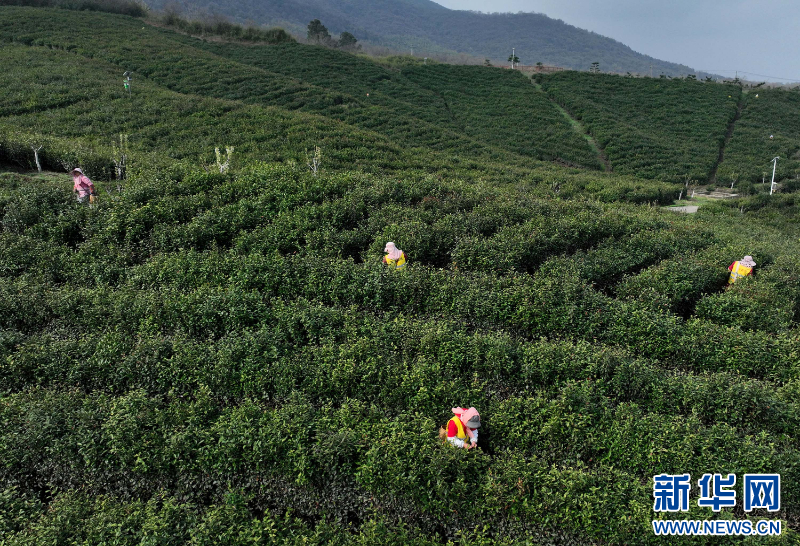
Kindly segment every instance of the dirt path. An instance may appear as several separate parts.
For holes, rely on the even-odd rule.
[[[709,176],[709,184],[717,184],[716,176],[720,165],[724,159],[724,152],[732,136],[736,123],[740,119],[744,106],[745,98],[745,94],[742,90],[737,105],[737,110],[733,119],[729,122],[724,141],[720,147],[718,158]]]
[[[695,214],[700,206],[694,205],[686,205],[688,206],[671,207],[667,207],[666,211],[667,210],[675,212],[690,214]]]
[[[537,82],[531,80],[534,87],[543,94],[570,123],[574,130],[584,137],[589,145],[595,152],[600,160],[603,167],[606,172],[612,172],[613,168],[604,151],[599,144],[580,121],[573,116],[570,112],[555,101],[547,94]]]

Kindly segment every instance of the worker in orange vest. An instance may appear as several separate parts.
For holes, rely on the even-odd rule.
[[[731,273],[727,284],[733,284],[738,279],[752,274],[753,270],[756,265],[752,257],[748,255],[743,257],[742,260],[733,262],[728,268]]]
[[[480,416],[477,410],[473,407],[466,409],[457,407],[450,410],[456,415],[449,420],[446,433],[446,440],[456,447],[463,448],[468,450],[477,446],[478,438],[478,432],[477,430],[480,426]]]

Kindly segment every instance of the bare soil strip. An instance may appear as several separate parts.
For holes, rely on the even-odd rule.
[[[545,95],[556,108],[570,123],[574,129],[586,139],[591,148],[595,151],[603,166],[605,172],[610,172],[614,170],[603,149],[581,122],[573,116],[570,112],[555,101],[543,90],[539,84],[532,80],[534,87]]]
[[[740,118],[744,107],[745,93],[741,92],[737,106],[737,112],[729,124],[727,129],[725,138],[720,148],[718,158],[708,178],[710,184],[717,184],[716,176],[720,165],[724,159],[724,151],[732,136],[736,123]]]

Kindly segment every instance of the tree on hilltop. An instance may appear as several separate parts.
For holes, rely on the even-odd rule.
[[[353,49],[360,48],[360,45],[356,47],[357,41],[358,41],[354,35],[348,32],[342,32],[339,39],[338,43],[338,47],[344,49]]]
[[[331,36],[327,28],[323,25],[319,19],[314,19],[308,24],[307,31],[307,38],[309,42],[318,44],[318,45],[331,43]]]

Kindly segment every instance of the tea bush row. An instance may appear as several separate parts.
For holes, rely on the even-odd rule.
[[[438,163],[424,160],[431,152],[419,150],[412,155],[379,135],[318,116],[312,116],[279,108],[201,97],[188,102],[185,96],[143,79],[133,82],[135,92],[129,97],[124,94],[117,72],[105,63],[89,60],[64,51],[10,44],[4,46],[9,66],[0,77],[7,91],[0,93],[6,111],[1,119],[0,160],[35,169],[32,146],[41,146],[40,159],[44,168],[61,171],[63,161],[81,165],[92,178],[114,179],[112,147],[122,134],[129,135],[129,166],[151,167],[150,163],[167,164],[189,159],[197,169],[197,163],[214,163],[214,147],[234,146],[234,165],[267,160],[280,162],[291,161],[305,165],[305,151],[320,146],[324,151],[326,168],[387,165],[396,168],[422,167]],[[57,77],[65,71],[80,74],[80,78]],[[92,94],[87,94],[87,81],[91,81]],[[24,105],[18,102],[17,96],[27,97]],[[397,152],[405,158],[396,164]],[[28,74],[32,65],[35,74]]]
[[[472,333],[441,321],[416,321],[393,315],[372,317],[351,309],[328,308],[301,301],[286,303],[278,301],[253,317],[255,324],[227,329],[215,340],[208,340],[201,331],[188,331],[164,318],[142,316],[135,303],[126,323],[120,318],[95,324],[91,334],[46,333],[7,338],[4,353],[6,367],[2,376],[2,391],[15,392],[33,386],[71,385],[89,391],[99,390],[117,393],[133,388],[142,388],[152,395],[167,392],[189,395],[203,385],[210,387],[215,398],[227,404],[252,396],[285,401],[296,389],[308,394],[311,400],[339,402],[352,396],[387,408],[410,405],[422,412],[438,412],[448,401],[446,383],[475,374],[486,393],[514,393],[559,387],[572,380],[595,378],[607,397],[686,414],[696,414],[705,420],[789,432],[797,418],[796,411],[786,404],[791,395],[775,397],[772,386],[723,373],[710,376],[674,374],[650,362],[636,360],[626,352],[583,342],[575,343],[516,340],[506,335],[480,331]],[[423,406],[415,406],[419,381],[428,370],[432,375],[423,381],[428,398]],[[484,395],[474,392],[469,396],[479,398]]]
[[[166,486],[195,501],[220,492],[225,483],[246,483],[255,495],[271,496],[281,510],[295,505],[280,504],[280,489],[284,481],[322,493],[329,499],[349,504],[362,514],[388,507],[389,513],[406,512],[411,522],[423,518],[454,531],[454,520],[502,525],[503,520],[546,521],[599,538],[618,538],[634,532],[642,518],[627,516],[651,511],[650,488],[635,480],[678,465],[695,474],[710,465],[742,472],[777,471],[788,477],[781,493],[785,517],[792,517],[797,509],[794,475],[800,454],[786,442],[762,432],[757,438],[744,438],[725,425],[702,426],[696,418],[671,417],[664,427],[664,416],[645,412],[633,404],[610,405],[588,382],[566,385],[557,398],[514,397],[484,405],[493,418],[485,448],[469,454],[443,446],[435,438],[436,422],[428,416],[406,412],[393,416],[354,399],[336,407],[313,407],[300,396],[277,409],[248,400],[235,407],[219,409],[202,390],[186,401],[147,397],[137,390],[113,399],[98,395],[41,391],[9,397],[2,411],[4,420],[25,433],[3,436],[0,448],[5,464],[4,475],[7,485],[49,487],[56,491],[73,488],[80,482],[90,483],[92,492],[146,498]],[[336,494],[338,482],[352,485]],[[591,495],[592,487],[601,487],[605,494]],[[656,453],[651,445],[673,446]]]
[[[418,148],[421,154],[436,151],[488,160],[503,158],[512,163],[531,163],[524,158],[520,159],[489,142],[482,142],[458,130],[390,109],[389,105],[372,106],[368,97],[347,95],[215,55],[200,48],[185,44],[183,39],[171,39],[175,34],[147,27],[143,30],[135,20],[119,20],[112,15],[63,13],[59,20],[42,16],[41,9],[2,7],[10,23],[0,35],[2,41],[69,51],[90,60],[89,64],[102,65],[107,71],[109,62],[121,71],[128,70],[163,90],[212,99],[223,99],[227,102],[234,101],[236,109],[243,109],[245,105],[257,105],[256,112],[268,107],[276,108],[284,116],[300,111],[314,116],[324,123],[330,123],[375,134],[405,149]],[[329,134],[325,141],[310,144],[334,146],[346,144],[348,139],[331,139]],[[157,106],[143,93],[146,86],[136,95],[149,106],[145,112]],[[180,136],[174,126],[159,135]],[[242,142],[227,142],[211,145],[230,145],[244,147]],[[182,116],[180,124],[195,121],[191,116]],[[208,132],[209,122],[193,134]],[[97,117],[96,109],[91,109],[83,115]],[[118,99],[126,99],[118,82]],[[227,135],[243,133],[239,122],[240,131],[226,131]],[[268,124],[261,122],[264,129],[269,130]],[[109,134],[123,132],[115,128]],[[82,39],[76,41],[76,34],[83,35]]]
[[[628,78],[621,76],[566,71],[537,77],[546,93],[582,122],[602,147],[616,172],[676,182],[687,180],[705,181],[715,166],[729,124],[735,117],[741,90],[739,86],[704,83],[696,81],[643,78]]]
[[[697,316],[721,324],[737,326],[745,330],[757,330],[769,332],[785,331],[796,326],[800,320],[800,285],[797,274],[799,263],[796,256],[784,256],[779,257],[776,263],[762,270],[756,269],[756,277],[747,277],[736,283],[723,293],[715,294],[702,299],[697,309]]]
[[[591,246],[608,237],[669,224],[641,211],[588,203],[573,203],[541,199],[519,190],[517,200],[488,185],[471,187],[463,183],[445,183],[417,175],[402,181],[380,181],[350,172],[315,179],[290,168],[261,167],[234,177],[193,173],[133,185],[109,207],[101,204],[100,210],[91,214],[72,204],[66,190],[31,184],[0,206],[6,231],[63,243],[85,243],[82,252],[100,252],[100,247],[116,248],[127,254],[145,255],[184,248],[236,247],[240,252],[292,252],[307,250],[337,257],[366,258],[364,253],[380,252],[386,240],[403,241],[403,248],[413,260],[442,267],[450,264],[452,255],[459,268],[532,271],[534,254],[537,264],[551,255]],[[68,226],[75,237],[65,241],[62,231]],[[504,233],[495,237],[494,232],[508,225]],[[537,232],[535,240],[528,236],[532,229]]]
[[[583,139],[548,101],[533,89],[528,80],[515,72],[508,73],[474,66],[456,66],[433,63],[423,66],[408,65],[398,71],[342,52],[291,44],[278,47],[243,47],[236,44],[202,43],[191,42],[192,46],[203,48],[233,60],[316,85],[332,89],[353,97],[369,97],[368,104],[390,109],[399,117],[410,116],[453,129],[478,141],[528,157],[547,160],[561,160],[577,165],[599,169],[598,159]],[[381,113],[370,108],[371,126],[375,126]],[[286,63],[285,58],[293,58],[296,62]],[[336,117],[344,120],[340,113],[334,113]]]
[[[631,298],[648,303],[655,309],[664,309],[686,318],[692,315],[696,304],[706,295],[718,292],[727,285],[729,273],[722,265],[734,253],[726,248],[712,247],[690,254],[683,254],[673,258],[663,260],[656,265],[646,269],[635,275],[627,275],[614,290],[617,298]]]
[[[621,275],[626,271],[667,257],[673,253],[707,244],[708,235],[682,225],[674,226],[657,218],[651,220],[608,213],[601,214],[597,209],[585,206],[564,215],[560,211],[548,212],[546,206],[537,218],[521,225],[506,228],[492,238],[473,238],[462,240],[453,252],[454,263],[460,268],[471,270],[501,272],[507,271],[532,272],[543,264],[556,269],[565,261],[588,281],[604,285],[612,281],[614,275]],[[568,258],[546,261],[549,257],[561,254],[574,254]],[[613,254],[615,259],[609,260],[609,254]]]
[[[583,137],[570,124],[545,96],[535,90],[528,78],[515,71],[488,70],[484,67],[434,64],[430,66],[411,65],[402,70],[402,74],[411,81],[441,96],[454,118],[454,122],[470,134],[478,136],[482,141],[493,142],[498,146],[526,156],[544,160],[555,160],[566,163],[601,170],[600,160]]]
[[[762,89],[749,91],[745,96],[745,104],[741,117],[736,124],[730,140],[726,147],[724,160],[719,169],[717,177],[722,181],[733,181],[759,183],[765,178],[768,185],[772,174],[772,159],[777,156],[781,159],[777,162],[776,181],[795,179],[800,171],[800,126],[794,113],[800,106],[800,93],[782,89]],[[780,125],[774,122],[780,118]]]
[[[685,323],[673,316],[650,310],[639,304],[611,299],[591,290],[580,280],[560,270],[532,277],[507,278],[492,275],[460,274],[412,266],[407,275],[388,275],[380,267],[340,264],[333,270],[326,260],[299,257],[235,260],[219,271],[220,282],[279,297],[295,297],[299,295],[327,303],[344,305],[357,304],[368,308],[397,310],[401,312],[451,316],[477,324],[488,324],[516,330],[532,337],[562,335],[620,343],[657,358],[673,357],[689,366],[711,370],[736,369],[748,374],[782,377],[793,374],[787,367],[796,341],[794,333],[777,336],[715,325],[704,321],[692,320]],[[146,288],[156,281],[153,275],[158,270],[158,284],[170,283],[180,278],[183,286],[187,286],[185,272],[192,261],[165,268],[151,263],[141,268],[141,273],[131,278],[134,287]],[[749,354],[760,356],[737,361],[737,351],[742,356]]]
[[[10,488],[0,493],[0,511],[9,516],[0,521],[8,526],[3,530],[6,543],[12,546],[30,545],[45,540],[62,540],[77,544],[112,544],[116,546],[133,546],[155,541],[171,540],[177,543],[212,546],[221,543],[233,545],[260,544],[275,546],[323,545],[350,546],[373,544],[427,546],[440,544],[435,535],[426,536],[404,524],[393,524],[379,519],[344,525],[332,519],[305,521],[295,513],[283,514],[272,512],[255,515],[248,504],[249,496],[239,490],[230,489],[219,496],[217,504],[205,505],[183,501],[163,491],[146,500],[122,501],[112,495],[93,496],[78,492],[59,494],[46,508],[42,503],[21,494],[17,489]],[[457,534],[460,544],[479,546],[487,542],[487,533],[482,530],[466,530]],[[551,529],[546,539],[529,535],[526,543],[552,544],[559,536],[566,537],[558,544],[573,545],[574,541],[563,533]],[[517,541],[498,539],[498,545],[512,545]]]
[[[737,370],[749,376],[787,379],[796,376],[792,356],[797,350],[797,340],[793,331],[775,336],[762,332],[748,332],[695,319],[685,322],[673,316],[648,309],[646,305],[615,300],[590,289],[581,280],[558,271],[552,275],[521,276],[517,278],[480,274],[462,274],[412,265],[404,275],[392,275],[377,264],[364,266],[343,260],[333,269],[328,260],[309,255],[284,257],[252,255],[243,258],[230,254],[185,252],[150,261],[131,272],[125,291],[104,289],[74,292],[70,287],[54,291],[22,281],[3,285],[3,326],[31,333],[64,321],[90,326],[114,308],[130,315],[131,304],[137,302],[143,317],[162,317],[163,323],[179,325],[196,335],[218,336],[225,330],[254,324],[271,298],[304,298],[330,305],[356,305],[371,309],[454,318],[471,324],[516,331],[528,337],[566,336],[629,346],[639,354],[664,359],[674,359],[695,370]],[[169,286],[191,292],[175,292]]]

